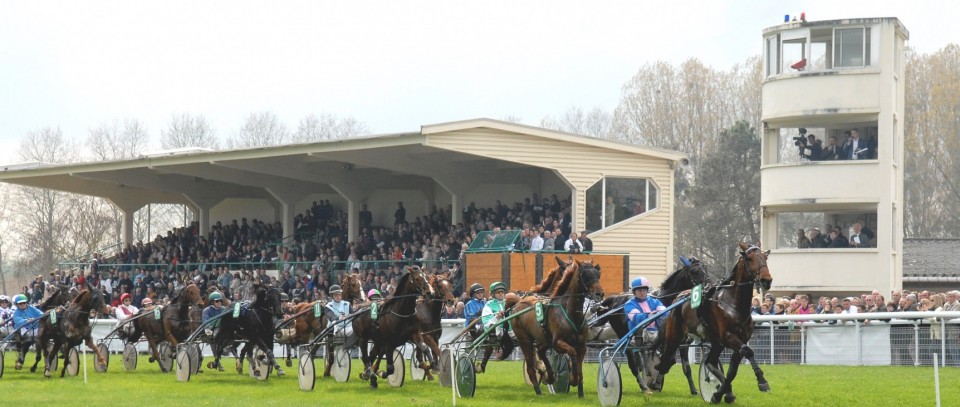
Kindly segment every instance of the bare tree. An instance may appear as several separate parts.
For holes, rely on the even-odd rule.
[[[229,148],[261,147],[279,145],[286,143],[290,138],[290,134],[286,127],[277,117],[273,112],[261,112],[259,113],[252,113],[245,119],[243,124],[235,137],[228,139],[227,144]]]
[[[219,149],[219,140],[214,131],[203,115],[190,115],[186,113],[172,116],[167,128],[161,130],[160,141],[162,149],[169,149],[191,147],[197,147],[213,149]]]
[[[121,121],[116,120],[110,123],[104,123],[97,127],[89,130],[87,145],[96,160],[114,160],[134,157],[143,152],[149,144],[149,135],[144,124],[134,118]]]
[[[369,130],[365,124],[351,117],[339,118],[331,114],[325,113],[318,117],[313,114],[308,115],[300,121],[297,131],[293,136],[292,141],[297,143],[344,139],[369,134]]]
[[[541,120],[541,127],[577,134],[590,136],[598,138],[607,138],[610,129],[612,118],[610,114],[597,106],[589,111],[585,111],[580,107],[576,106],[572,106],[558,118],[554,118],[549,116],[545,117]]]
[[[512,123],[519,124],[523,124],[523,122],[522,117],[518,116],[519,115],[508,114],[501,119],[502,121]]]

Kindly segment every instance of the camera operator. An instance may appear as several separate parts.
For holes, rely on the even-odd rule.
[[[813,161],[819,160],[822,152],[822,142],[816,139],[815,135],[811,134],[807,135],[807,130],[804,128],[799,128],[799,136],[793,137],[794,145],[798,147],[800,157]]]

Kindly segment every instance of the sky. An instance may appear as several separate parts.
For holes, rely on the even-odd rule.
[[[664,61],[677,65],[692,57],[723,70],[761,53],[762,29],[781,24],[784,15],[806,13],[808,21],[866,17],[898,17],[910,32],[909,45],[921,53],[935,52],[949,43],[960,43],[956,1],[667,1],[316,1],[0,1],[0,163],[15,163],[18,143],[27,132],[46,127],[59,127],[67,138],[85,140],[89,130],[107,122],[135,118],[146,124],[155,145],[173,113],[204,114],[222,140],[235,134],[247,114],[270,110],[292,130],[305,115],[327,113],[361,120],[376,134],[416,131],[423,125],[482,117],[519,117],[524,124],[537,125],[544,116],[558,116],[573,106],[613,111],[620,99],[622,86],[645,64]]]

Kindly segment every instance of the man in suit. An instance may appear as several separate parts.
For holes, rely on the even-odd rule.
[[[850,160],[861,160],[873,158],[873,148],[869,141],[861,139],[858,129],[852,129],[850,132],[850,137],[845,143],[843,151],[843,159]]]
[[[862,224],[859,222],[853,224],[853,233],[849,239],[849,246],[853,248],[863,248],[870,247],[870,238],[865,234],[861,234],[862,228]]]

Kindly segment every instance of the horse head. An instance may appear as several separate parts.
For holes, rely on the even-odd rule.
[[[182,289],[179,295],[183,296],[187,304],[195,304],[201,301],[201,297],[199,288],[194,284],[191,283]]]
[[[85,283],[85,289],[73,301],[76,306],[80,308],[81,311],[86,312],[93,310],[103,315],[109,314],[110,309],[99,290],[88,283]]]
[[[452,305],[456,303],[456,298],[453,294],[453,290],[452,285],[449,280],[438,274],[434,274],[431,278],[431,286],[438,297],[443,299],[446,305]]]
[[[405,266],[409,277],[408,281],[417,291],[420,295],[428,295],[432,297],[436,297],[436,292],[430,283],[427,278],[426,272],[418,266]]]
[[[773,279],[768,268],[766,260],[770,251],[763,252],[759,246],[738,242],[740,250],[741,260],[744,264],[742,268],[748,275],[745,277],[758,283],[763,290],[769,290],[772,284]]]
[[[342,299],[352,302],[356,300],[367,301],[366,295],[363,291],[362,282],[358,274],[346,273],[340,277],[340,283],[342,291]]]
[[[593,264],[592,260],[576,261],[571,272],[579,271],[579,281],[586,297],[596,302],[602,301],[605,295],[604,291],[600,283],[600,266]]]

